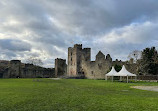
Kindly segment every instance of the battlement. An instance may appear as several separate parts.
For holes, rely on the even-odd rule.
[[[68,49],[72,49],[72,47],[68,47]]]
[[[54,59],[60,61],[66,61],[66,59],[58,58]]]
[[[32,64],[25,64],[25,68],[31,67],[35,66]]]
[[[92,49],[90,48],[83,48],[84,51],[88,51]]]
[[[77,48],[82,49],[82,44],[76,44],[75,43],[74,48]]]
[[[82,48],[86,50],[87,49],[87,50],[92,48],[84,48]]]
[[[21,63],[21,60],[11,60],[10,63],[12,64],[17,63]]]

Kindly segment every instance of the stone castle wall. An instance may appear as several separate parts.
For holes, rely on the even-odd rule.
[[[83,61],[82,67],[86,78],[93,79],[101,79],[105,78],[105,74],[109,71],[112,65],[112,60],[110,56],[108,54],[105,59],[105,56],[100,50],[99,52],[96,56],[96,60],[94,61],[90,61],[86,62],[88,61]]]
[[[45,78],[55,77],[55,69],[53,68],[45,68],[37,66],[35,66],[32,64],[22,64],[20,60],[11,60],[8,66],[5,70],[2,70],[4,71],[0,73],[4,74],[1,76],[4,78],[34,78],[38,77]]]

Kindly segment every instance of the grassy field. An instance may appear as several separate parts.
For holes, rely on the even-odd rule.
[[[53,80],[47,79],[0,79],[0,111],[57,111],[106,111],[104,110],[113,111],[158,111],[158,93],[156,92],[139,90],[130,88],[130,86],[143,85],[158,85],[158,83],[121,83],[117,82],[111,83],[113,82],[107,82],[103,80],[90,80],[82,79],[84,80],[74,79]]]

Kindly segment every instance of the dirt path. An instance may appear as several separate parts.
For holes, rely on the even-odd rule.
[[[60,80],[62,78],[47,78],[49,79],[56,80]]]
[[[144,90],[154,91],[158,92],[158,86],[133,86],[130,88],[134,88]]]

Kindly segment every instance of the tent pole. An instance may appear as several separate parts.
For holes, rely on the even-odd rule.
[[[120,76],[120,81],[122,81],[122,76]]]
[[[128,82],[128,74],[127,76],[127,84]]]
[[[105,79],[107,82],[107,76],[105,74]]]
[[[113,75],[112,77],[112,83],[113,81]]]

